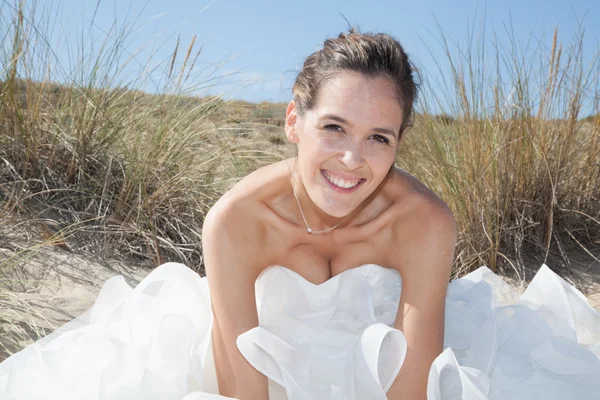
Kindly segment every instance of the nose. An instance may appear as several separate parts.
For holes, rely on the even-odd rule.
[[[363,153],[364,151],[362,143],[356,143],[356,141],[352,141],[347,148],[343,150],[341,157],[341,162],[345,165],[348,170],[354,170],[360,168],[364,163]]]

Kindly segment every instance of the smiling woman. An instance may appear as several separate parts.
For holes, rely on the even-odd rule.
[[[293,87],[293,98],[287,106],[285,128],[287,139],[297,145],[297,157],[263,168],[248,176],[221,199],[209,213],[204,230],[204,246],[207,277],[211,287],[215,319],[214,352],[220,393],[233,397],[266,398],[268,385],[263,379],[265,372],[240,347],[239,338],[259,323],[259,315],[251,308],[239,310],[240,301],[252,304],[257,295],[254,283],[267,265],[283,265],[312,283],[321,283],[351,270],[356,266],[374,263],[399,272],[404,280],[416,288],[408,291],[404,302],[394,305],[395,313],[403,313],[410,303],[422,309],[402,319],[415,351],[406,353],[411,373],[402,374],[394,384],[389,380],[387,389],[402,386],[405,393],[425,397],[425,380],[432,361],[442,350],[444,297],[451,266],[456,233],[452,216],[443,202],[416,180],[393,165],[402,134],[410,124],[416,91],[412,67],[400,44],[386,34],[359,34],[354,31],[326,41],[323,49],[308,57]],[[416,274],[409,250],[402,246],[391,246],[415,230],[415,223],[421,224],[422,234],[436,244],[437,256]],[[335,372],[325,389],[318,389],[308,382],[300,385],[312,393],[311,398],[330,398],[333,389],[345,380]],[[352,389],[357,382],[350,378],[341,392],[343,398],[355,397],[365,389]],[[378,389],[366,397],[385,396],[383,388],[377,384]],[[233,239],[231,232],[235,226],[244,227],[236,231],[245,239]],[[293,397],[293,387],[283,382],[288,395]],[[400,331],[393,331],[390,336],[403,341]],[[230,289],[235,276],[235,290]],[[340,323],[350,317],[344,314]],[[341,337],[349,334],[340,330]],[[412,257],[420,257],[417,250]]]
[[[455,220],[445,203],[417,179],[394,165],[395,154],[411,121],[416,90],[411,64],[398,41],[387,35],[347,32],[325,42],[324,48],[309,56],[296,82],[286,113],[285,132],[288,140],[297,146],[297,156],[259,169],[241,180],[212,207],[205,220],[202,236],[207,278],[201,278],[181,264],[168,263],[158,267],[133,290],[119,276],[108,281],[90,312],[0,364],[0,396],[10,399],[222,399],[225,395],[243,400],[290,399],[432,399],[595,399],[600,388],[600,317],[578,292],[544,266],[521,298],[485,267],[448,285],[456,240]]]
[[[290,141],[297,144],[298,154],[296,166],[298,178],[294,180],[295,190],[301,192],[300,181],[315,208],[335,217],[346,216],[367,198],[381,183],[391,170],[398,146],[403,117],[398,91],[394,82],[385,77],[368,78],[360,73],[342,71],[327,81],[318,92],[319,99],[311,109],[305,110],[294,101],[290,102],[286,112],[286,133]]]

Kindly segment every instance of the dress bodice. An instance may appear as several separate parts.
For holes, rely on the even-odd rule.
[[[388,325],[392,325],[395,319],[401,293],[401,276],[396,270],[373,264],[366,264],[346,270],[320,284],[314,284],[296,272],[283,266],[271,266],[265,269],[258,277],[255,285],[256,301],[259,318],[268,318],[266,314],[274,307],[288,312],[293,315],[316,313],[328,315],[327,310],[332,314],[336,310],[343,310],[358,314],[365,313],[369,314],[369,309],[373,309],[373,315],[361,315],[365,318]]]
[[[241,352],[252,365],[271,379],[272,398],[280,398],[272,393],[286,387],[288,398],[325,399],[339,399],[358,398],[385,399],[385,394],[399,370],[406,351],[406,343],[402,333],[392,328],[395,320],[401,293],[401,277],[397,271],[372,264],[366,264],[343,272],[318,285],[310,282],[297,273],[283,266],[272,266],[263,271],[256,281],[256,297],[259,326],[239,336],[237,343]],[[306,397],[298,397],[303,391]]]

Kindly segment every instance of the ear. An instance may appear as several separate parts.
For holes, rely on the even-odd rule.
[[[286,136],[289,141],[293,143],[298,143],[299,139],[296,127],[298,121],[297,110],[293,99],[288,105],[286,110],[285,127]]]

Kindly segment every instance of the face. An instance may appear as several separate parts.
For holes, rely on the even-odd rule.
[[[298,172],[309,196],[315,205],[328,214],[337,217],[342,217],[348,214],[365,200],[382,182],[393,163],[399,141],[398,137],[402,119],[402,111],[396,88],[387,78],[366,78],[359,74],[350,72],[341,72],[321,87],[319,97],[312,110],[308,110],[301,116],[296,113],[295,105],[291,101],[286,113],[286,133],[289,140],[298,145]]]

